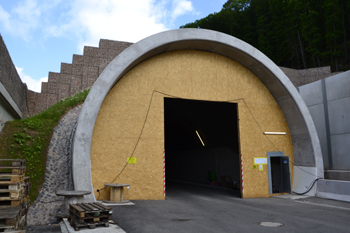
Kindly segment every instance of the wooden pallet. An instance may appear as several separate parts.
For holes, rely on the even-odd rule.
[[[90,229],[94,229],[97,227],[95,226],[100,226],[109,227],[109,221],[96,221],[86,220],[82,223],[79,222],[75,216],[71,217],[68,217],[68,221],[69,221],[71,226],[76,230],[74,231],[78,231],[81,229],[79,228],[88,227]]]
[[[25,167],[26,165],[26,160],[24,159],[0,159],[0,166],[4,166],[21,167]]]
[[[94,203],[86,203],[70,204],[70,211],[75,214],[78,218],[83,218],[88,216],[91,217],[98,217],[101,215],[112,215],[112,210],[111,208],[97,202],[92,202]]]
[[[25,183],[23,189],[24,187],[24,194],[29,195],[30,190],[32,186],[31,182],[27,183]]]
[[[109,225],[109,220],[113,219],[112,218],[112,209],[109,207],[105,206],[102,204],[95,202],[93,203],[88,203],[70,204],[70,208],[69,210],[70,214],[69,221],[72,226],[73,226],[75,230],[78,230],[82,227],[90,227],[88,228],[93,229],[97,226],[102,225],[106,227],[110,226]]]
[[[19,182],[3,181],[5,182],[0,182],[0,190],[9,190],[13,191],[20,190],[23,186],[24,188],[24,181]]]
[[[18,230],[20,230],[24,228],[26,218],[24,214],[26,210],[20,207],[7,207],[9,208],[4,208],[0,210],[0,232]]]
[[[93,222],[107,222],[112,219],[112,215],[110,214],[101,214],[98,216],[92,216],[95,214],[85,214],[85,217],[79,217],[79,215],[70,210],[70,216],[75,219],[75,221],[81,224],[85,223],[86,222],[92,223]]]
[[[27,192],[30,188],[30,184],[29,179],[25,178],[25,160],[21,159],[0,159],[0,232],[25,233],[24,227],[26,223],[27,215],[29,207],[29,198]]]
[[[1,199],[1,198],[5,197],[9,197],[11,199],[17,199],[23,194],[25,194],[25,187],[23,187],[17,190],[1,189],[0,190],[0,201]]]
[[[24,181],[25,185],[29,184],[30,182],[30,177],[25,177]]]
[[[8,182],[17,183],[23,181],[24,181],[25,175],[23,174],[24,175],[20,175],[9,173],[0,173],[0,184]]]
[[[19,198],[15,199],[11,199],[6,197],[2,198],[0,198],[0,212],[1,212],[3,208],[12,207],[23,206],[23,204],[27,203],[29,199],[27,195],[22,194]]]
[[[25,167],[21,167],[5,166],[0,166],[0,172],[3,173],[8,173],[16,175],[24,175],[26,170],[26,168]]]
[[[3,226],[1,227],[0,225],[0,232],[18,233],[26,233],[26,230],[23,230],[26,225],[27,220],[26,217],[23,216],[22,218],[24,219],[19,220],[19,222],[17,226]]]
[[[10,207],[0,208],[0,232],[8,232],[19,231],[23,229],[27,222],[27,215],[29,208],[29,202],[24,205],[15,207]]]
[[[24,194],[23,201],[22,203],[24,204],[28,202],[30,202],[29,195],[28,194]]]

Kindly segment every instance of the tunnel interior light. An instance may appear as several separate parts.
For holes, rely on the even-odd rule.
[[[204,147],[205,145],[199,134],[197,130],[196,129],[196,133],[201,142]]]
[[[265,135],[286,135],[286,132],[264,132]]]

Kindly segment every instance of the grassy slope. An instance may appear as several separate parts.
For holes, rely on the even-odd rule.
[[[37,197],[44,181],[47,152],[53,131],[61,118],[72,108],[84,102],[84,101],[90,89],[88,89],[78,93],[73,97],[69,97],[55,104],[45,111],[29,118],[7,122],[0,136],[0,159],[26,159],[26,176],[29,176],[32,184],[32,188],[30,192],[30,199],[32,203]]]

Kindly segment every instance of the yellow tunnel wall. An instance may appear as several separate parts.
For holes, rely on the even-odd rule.
[[[107,95],[100,109],[94,128],[91,147],[91,168],[92,180],[95,196],[101,200],[109,198],[109,188],[105,189],[98,193],[97,189],[103,188],[105,183],[125,183],[130,184],[130,189],[124,188],[124,198],[132,200],[139,199],[147,200],[164,199],[163,190],[163,161],[164,139],[164,97],[170,97],[159,92],[186,99],[216,101],[228,101],[238,103],[240,147],[243,159],[244,189],[243,198],[264,197],[269,197],[267,165],[263,165],[263,171],[253,167],[255,157],[266,157],[267,151],[284,151],[286,156],[290,156],[290,161],[293,162],[293,151],[292,142],[287,123],[279,106],[265,85],[250,71],[238,63],[223,56],[208,52],[192,50],[181,50],[161,54],[153,57],[139,64],[123,76]],[[256,122],[256,120],[264,132],[286,132],[286,135],[264,135]],[[136,163],[127,163],[127,159],[137,146],[132,157],[136,158]],[[138,140],[149,108],[149,113],[139,141]]]

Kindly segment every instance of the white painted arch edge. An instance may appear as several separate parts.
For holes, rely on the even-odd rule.
[[[128,71],[141,62],[155,55],[165,52],[182,49],[199,49],[220,54],[214,50],[219,46],[241,52],[240,57],[252,64],[251,67],[244,66],[250,70],[257,65],[260,65],[275,77],[275,81],[283,85],[289,96],[293,101],[297,108],[303,119],[306,125],[306,129],[309,134],[315,161],[316,175],[314,176],[323,177],[323,163],[321,149],[315,126],[308,109],[294,86],[278,66],[262,53],[258,50],[250,45],[234,37],[215,31],[200,29],[178,29],[159,33],[146,38],[134,44],[126,49],[113,60],[105,69],[101,74],[92,87],[89,94],[86,99],[80,114],[73,142],[72,157],[72,169],[74,186],[75,190],[84,190],[91,191],[90,195],[85,198],[94,202],[96,199],[94,195],[91,174],[91,161],[90,154],[93,130],[98,113],[101,106],[108,93],[120,78]],[[198,48],[198,42],[207,42],[203,48]],[[268,89],[272,92],[277,90]],[[236,57],[235,61],[240,62]],[[230,58],[230,55],[225,55]],[[209,49],[208,45],[211,45]]]

